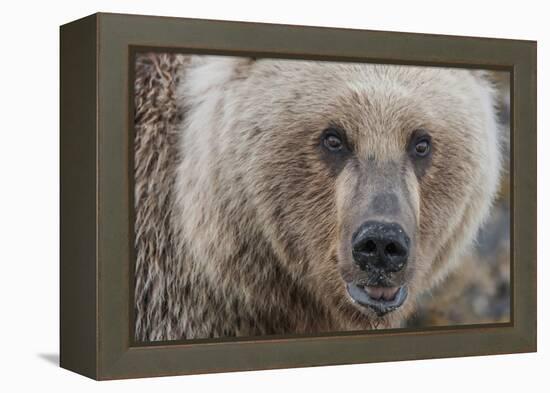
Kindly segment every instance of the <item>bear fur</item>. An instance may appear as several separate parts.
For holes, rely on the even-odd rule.
[[[138,55],[135,76],[135,237],[136,259],[135,284],[135,338],[139,341],[150,341],[283,334],[295,334],[397,327],[413,312],[417,297],[439,284],[460,261],[490,209],[499,183],[501,161],[492,87],[483,72],[460,69],[206,56],[149,53]],[[357,178],[358,169],[349,164],[331,167],[320,156],[317,144],[320,132],[335,120],[353,136],[356,157],[381,167],[400,158],[410,132],[419,126],[430,130],[434,143],[433,159],[420,178],[409,168],[400,172],[416,227],[415,263],[406,274],[409,297],[401,308],[382,316],[357,308],[346,294],[342,276],[349,273],[342,260],[346,252],[343,237],[355,206],[360,206]]]

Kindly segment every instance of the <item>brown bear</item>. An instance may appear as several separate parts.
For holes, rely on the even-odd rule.
[[[458,264],[488,213],[498,187],[501,161],[492,87],[482,71],[446,68],[168,54],[141,54],[137,58],[135,86],[135,245],[136,249],[135,294],[135,339],[145,341],[308,333],[399,327],[414,309],[418,296],[438,283]]]

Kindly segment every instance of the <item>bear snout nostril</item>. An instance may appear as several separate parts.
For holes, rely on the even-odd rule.
[[[361,225],[352,238],[352,252],[354,260],[362,270],[368,270],[372,268],[381,269],[390,272],[396,272],[402,269],[405,265],[408,259],[410,239],[400,225],[396,223],[387,223],[372,221],[368,221]]]
[[[406,254],[406,252],[401,246],[394,242],[389,242],[386,246],[384,251],[387,257],[397,257],[402,256]]]
[[[371,254],[376,253],[377,249],[377,247],[376,243],[372,240],[369,240],[365,243],[364,252],[367,253]]]

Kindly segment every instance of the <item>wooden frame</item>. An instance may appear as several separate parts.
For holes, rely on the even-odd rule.
[[[248,370],[524,352],[536,351],[536,42],[525,41],[246,23],[110,14],[96,14],[61,27],[61,336],[60,362],[62,367],[96,379],[110,379],[241,370]],[[131,339],[132,206],[131,202],[132,170],[131,65],[136,51],[141,49],[201,53],[245,54],[259,56],[481,68],[510,71],[512,105],[511,118],[512,282],[511,323],[504,324],[344,333],[303,337],[277,337],[191,341],[185,342],[138,345]]]

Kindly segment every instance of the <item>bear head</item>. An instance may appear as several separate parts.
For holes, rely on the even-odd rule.
[[[195,184],[204,188],[202,196],[210,201],[198,218],[185,217],[188,232],[202,230],[207,240],[196,240],[190,246],[196,254],[209,249],[206,266],[222,283],[221,268],[211,261],[217,259],[215,249],[231,249],[248,236],[261,237],[277,258],[275,262],[339,318],[356,321],[363,319],[373,325],[396,326],[413,310],[416,297],[440,282],[459,260],[460,254],[468,247],[488,212],[498,187],[500,167],[499,139],[492,87],[482,71],[446,68],[268,59],[254,59],[203,56],[194,59],[180,91],[185,100],[186,114],[183,154],[194,157],[193,163],[180,170],[180,177],[185,178],[196,168]],[[190,182],[181,180],[181,200],[190,205]],[[215,201],[220,198],[225,199],[225,206]]]

